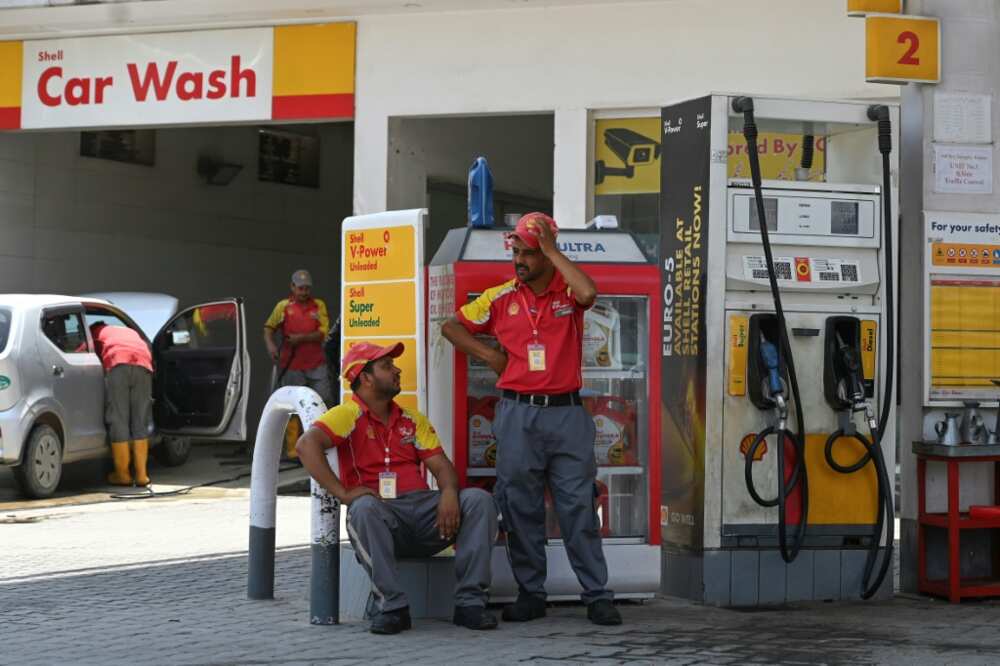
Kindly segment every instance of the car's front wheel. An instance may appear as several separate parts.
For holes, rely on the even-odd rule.
[[[174,467],[179,466],[185,463],[190,455],[191,447],[191,439],[187,437],[174,437],[166,436],[161,439],[160,443],[153,448],[153,455],[159,463],[167,467]]]
[[[13,468],[14,475],[24,494],[32,498],[47,498],[55,492],[61,478],[62,466],[62,441],[55,429],[45,424],[39,424],[33,428],[26,443],[22,463]]]

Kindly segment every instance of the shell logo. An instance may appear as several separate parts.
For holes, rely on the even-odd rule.
[[[508,308],[508,314],[513,317],[519,313],[519,307],[517,303],[512,302]]]
[[[741,454],[745,458],[753,443],[757,436],[757,433],[749,433],[742,438],[739,448]],[[757,462],[762,460],[768,449],[767,441],[765,440],[756,450],[752,461]]]

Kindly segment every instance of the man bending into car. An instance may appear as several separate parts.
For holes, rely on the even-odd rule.
[[[478,488],[458,490],[458,477],[428,419],[420,412],[400,407],[393,399],[400,391],[400,370],[392,361],[404,351],[403,343],[383,347],[364,342],[353,345],[341,361],[341,373],[351,384],[352,398],[326,412],[296,443],[299,459],[312,478],[348,507],[347,529],[359,562],[369,574],[376,602],[370,628],[373,634],[395,634],[411,627],[409,604],[398,579],[396,557],[429,557],[450,545],[456,544],[455,568],[457,580],[453,623],[475,630],[496,629],[497,618],[485,609],[491,577],[490,557],[498,529],[496,509],[490,494]],[[340,478],[335,475],[326,458],[325,448],[338,447]],[[435,476],[440,491],[429,490],[420,463]]]
[[[147,471],[152,393],[152,356],[148,345],[136,331],[124,326],[114,326],[98,321],[89,327],[98,353],[105,371],[105,419],[110,437],[114,470],[108,477],[109,484],[123,486],[148,486],[150,481]],[[134,467],[134,477],[130,469],[130,456]]]

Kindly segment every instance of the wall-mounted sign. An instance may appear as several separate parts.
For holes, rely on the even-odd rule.
[[[934,144],[934,192],[941,193],[992,194],[993,189],[993,145],[972,145]]]
[[[933,140],[939,142],[964,143],[980,143],[987,144],[992,142],[992,134],[991,95],[968,93],[950,93],[935,91],[933,108],[934,118]]]
[[[940,21],[936,18],[908,16],[869,15],[865,17],[866,35],[866,82],[897,83],[917,82],[924,83],[938,83],[940,79]]]
[[[903,10],[903,0],[847,0],[847,12],[849,16],[862,16],[872,13],[901,13]]]
[[[354,23],[114,36],[104,36],[0,43],[0,129],[32,129],[82,127],[122,127],[150,125],[353,117],[355,27]]]

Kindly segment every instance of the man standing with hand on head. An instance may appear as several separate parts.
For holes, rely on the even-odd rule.
[[[622,621],[607,585],[607,572],[595,506],[596,461],[594,456],[595,426],[589,413],[583,407],[579,392],[582,385],[582,337],[584,312],[593,304],[598,293],[592,280],[560,252],[555,241],[558,229],[553,218],[541,213],[530,213],[522,217],[506,241],[511,242],[516,278],[487,290],[473,302],[464,306],[444,326],[441,333],[459,350],[485,362],[501,376],[497,384],[504,394],[496,409],[492,432],[497,440],[497,481],[495,497],[500,509],[513,574],[520,588],[516,602],[503,610],[505,621],[529,621],[546,615],[546,573],[544,489],[549,485],[570,562],[582,587],[588,618],[597,625],[614,625]],[[473,337],[482,333],[494,335],[502,347],[497,351]]]

